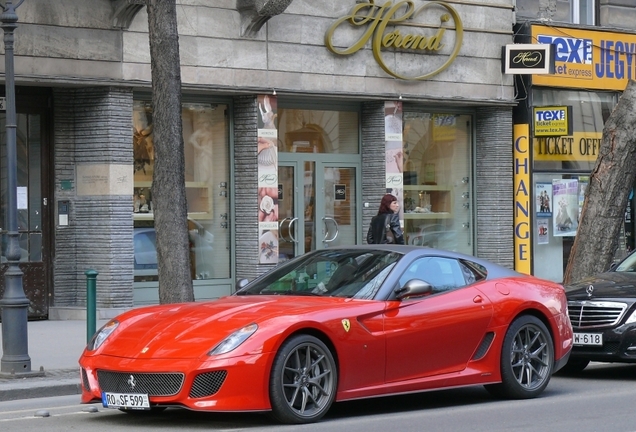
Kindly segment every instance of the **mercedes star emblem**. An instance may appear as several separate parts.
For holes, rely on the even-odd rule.
[[[586,289],[586,291],[589,299],[590,298],[591,298],[593,294],[594,288],[594,286],[593,285],[589,285]]]

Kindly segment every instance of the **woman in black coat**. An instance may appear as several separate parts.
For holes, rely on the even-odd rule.
[[[399,208],[399,204],[396,197],[390,194],[387,194],[382,198],[379,210],[377,215],[372,218],[367,235],[367,244],[385,244],[389,243],[404,244],[404,236],[401,228],[398,214]],[[394,242],[387,241],[386,233],[387,227],[390,228],[394,238]]]

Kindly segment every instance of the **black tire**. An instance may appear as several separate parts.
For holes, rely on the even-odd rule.
[[[502,383],[486,386],[487,390],[495,396],[512,399],[527,399],[536,397],[543,392],[550,380],[554,366],[554,349],[551,334],[543,323],[537,317],[526,315],[518,318],[510,325],[503,341],[501,357],[501,369]]]
[[[308,335],[297,335],[292,337],[283,344],[276,355],[271,369],[269,394],[272,408],[272,416],[281,423],[300,424],[316,422],[329,410],[335,398],[337,387],[337,368],[332,354],[325,344],[315,337]]]
[[[557,373],[563,375],[575,375],[580,373],[587,367],[591,360],[582,359],[570,358],[567,363],[567,364],[562,367]]]

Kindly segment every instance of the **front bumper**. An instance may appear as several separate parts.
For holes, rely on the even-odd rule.
[[[595,333],[602,334],[603,338],[603,346],[583,346],[575,345],[572,350],[571,358],[584,359],[592,361],[607,362],[615,362],[636,363],[636,324],[628,324],[609,329],[586,329],[574,328],[574,333]]]
[[[195,360],[168,359],[158,360],[146,359],[140,360],[99,355],[95,356],[84,356],[80,359],[82,388],[81,403],[102,402],[102,390],[98,376],[98,371],[108,372],[109,376],[132,376],[131,382],[149,382],[148,376],[152,375],[152,388],[162,388],[160,380],[165,375],[184,377],[175,390],[168,392],[173,394],[156,395],[153,390],[148,392],[151,407],[178,406],[199,411],[265,411],[271,409],[269,398],[269,372],[273,354],[265,354],[249,355],[221,360],[209,359],[205,361]],[[115,392],[111,381],[109,392],[138,393],[133,387],[128,388],[124,379],[123,387],[119,383]],[[207,376],[222,377],[210,382]],[[210,391],[206,392],[206,386],[210,386]]]

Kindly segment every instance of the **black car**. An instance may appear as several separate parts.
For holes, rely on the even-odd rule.
[[[563,372],[580,372],[588,365],[590,361],[636,363],[636,253],[632,253],[617,265],[608,271],[567,286],[566,293],[568,301],[569,315],[574,331],[574,346],[568,364],[563,368]]]

